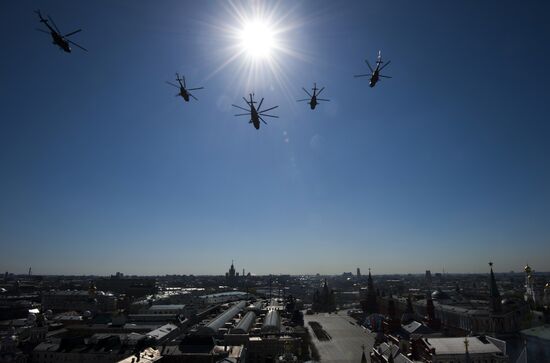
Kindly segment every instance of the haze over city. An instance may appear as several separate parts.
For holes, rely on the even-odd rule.
[[[30,1],[1,3],[0,112],[0,269],[23,274],[31,265],[36,274],[111,274],[122,270],[126,275],[191,274],[222,275],[232,261],[254,274],[336,274],[370,267],[378,274],[438,272],[487,272],[491,260],[496,272],[521,271],[527,262],[540,271],[550,271],[550,138],[547,65],[550,52],[548,2],[464,1],[329,2],[96,2],[85,3]],[[34,31],[39,25],[34,9],[48,11],[62,30],[84,29],[73,39],[87,48],[67,54],[53,46],[48,35]],[[257,100],[265,96],[265,107],[278,106],[268,124],[255,131],[246,118],[236,117],[231,104],[244,105],[242,98],[253,91]],[[273,34],[269,49],[246,48],[241,38],[247,19],[262,19]],[[383,72],[391,77],[370,88],[368,79],[352,77],[369,71],[364,60],[374,63],[379,50],[391,64]],[[205,86],[186,104],[165,81],[173,81],[176,71],[186,76],[189,86]],[[322,96],[331,99],[311,111],[307,104],[297,102],[314,84],[326,87]]]

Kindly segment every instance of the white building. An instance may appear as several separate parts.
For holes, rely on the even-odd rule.
[[[420,341],[422,348],[417,350],[423,358],[435,363],[454,363],[467,361],[474,362],[481,362],[504,363],[509,362],[506,352],[506,342],[488,336],[484,337],[478,337],[422,338]]]

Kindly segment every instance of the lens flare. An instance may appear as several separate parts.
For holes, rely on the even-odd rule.
[[[282,11],[278,2],[273,3],[254,1],[244,3],[228,1],[223,3],[224,15],[215,14],[209,19],[205,23],[210,29],[208,40],[204,47],[209,49],[208,61],[212,62],[212,70],[206,79],[211,78],[223,72],[227,80],[228,88],[222,91],[232,97],[238,99],[251,92],[261,93],[262,97],[268,92],[276,91],[293,103],[293,93],[291,79],[296,76],[295,65],[303,62],[312,63],[312,57],[304,53],[303,28],[307,21],[304,17],[297,18],[299,3]]]
[[[253,58],[265,58],[269,57],[274,49],[276,49],[275,31],[263,20],[257,19],[245,24],[239,35],[240,45],[247,55]]]

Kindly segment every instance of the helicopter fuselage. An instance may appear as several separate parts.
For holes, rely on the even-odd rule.
[[[379,79],[379,71],[378,66],[377,68],[373,73],[370,79],[369,85],[371,88],[375,86]]]
[[[317,104],[318,104],[316,96],[312,96],[310,103],[309,102],[311,110],[314,110]]]
[[[251,118],[250,122],[252,123],[256,130],[260,128],[260,122],[258,113],[255,107],[251,107]]]
[[[52,39],[52,43],[56,45],[61,49],[70,54],[71,50],[71,49],[68,41],[59,33],[53,28],[49,25],[48,21],[45,19],[39,14],[40,20],[40,22],[44,23],[50,32]]]
[[[189,102],[189,94],[185,88],[181,87],[180,90],[180,94],[183,99],[187,102]]]
[[[72,52],[71,51],[71,49],[69,43],[61,36],[57,33],[53,31],[51,31],[51,34],[53,42],[52,43],[57,45],[58,46],[63,50],[68,53]]]

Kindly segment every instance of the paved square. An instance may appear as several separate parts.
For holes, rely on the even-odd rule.
[[[365,344],[365,352],[369,361],[368,355],[372,349],[375,335],[369,332],[356,324],[353,319],[346,314],[346,311],[342,311],[337,314],[322,313],[313,315],[304,315],[305,326],[310,330],[313,342],[319,351],[322,363],[329,363],[333,362],[346,363],[360,363],[362,350],[361,346]],[[310,321],[316,321],[320,323],[325,331],[333,338],[328,341],[319,341],[316,337],[308,323]]]

